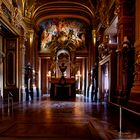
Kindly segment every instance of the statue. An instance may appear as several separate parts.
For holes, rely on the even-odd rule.
[[[68,67],[64,65],[66,64],[62,63],[59,67],[62,74],[61,78],[59,82],[59,83],[63,85],[66,84],[66,80],[64,76],[64,72],[65,72],[67,68]]]
[[[29,99],[29,94],[31,96],[31,100],[33,100],[33,93],[31,89],[31,85],[32,73],[32,69],[30,64],[29,62],[25,68],[25,77],[26,91],[26,101],[30,100]]]
[[[97,84],[98,74],[98,66],[96,62],[93,68],[92,79],[92,86],[91,97],[92,101],[96,101],[95,102],[97,101],[97,96],[98,88]],[[94,100],[93,98],[94,96]]]
[[[62,78],[64,75],[65,70],[66,72],[67,67],[67,65],[66,67],[64,63],[62,63],[59,67],[62,74]]]
[[[129,98],[131,88],[134,81],[134,74],[133,76],[134,68],[134,49],[131,44],[127,38],[128,37],[124,37],[124,40],[122,50],[122,61],[123,59],[122,64],[122,84],[123,88],[122,91],[122,96],[124,96],[127,101]]]

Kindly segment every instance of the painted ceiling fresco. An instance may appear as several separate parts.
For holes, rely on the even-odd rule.
[[[41,24],[41,26],[43,29],[43,31],[41,35],[41,50],[45,50],[45,49],[50,47],[54,42],[57,42],[57,44],[68,44],[68,42],[70,42],[77,48],[85,47],[85,42],[86,25],[84,23],[77,19],[71,18],[53,18],[55,19],[50,19],[45,22]]]

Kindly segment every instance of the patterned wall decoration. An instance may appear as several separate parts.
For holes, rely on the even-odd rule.
[[[55,18],[53,19],[49,19],[45,22],[41,23],[41,28],[43,28],[40,39],[41,39],[40,44],[41,51],[44,51],[48,49],[52,44],[52,43],[57,42],[57,44],[64,44],[62,45],[68,44],[69,40],[76,48],[80,48],[85,47],[86,43],[85,44],[86,40],[85,38],[86,34],[86,24],[78,19],[72,18]]]

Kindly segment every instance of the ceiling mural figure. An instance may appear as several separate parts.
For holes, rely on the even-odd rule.
[[[69,18],[55,18],[53,19],[49,19],[45,22],[42,23],[41,26],[43,29],[41,36],[41,51],[45,51],[45,50],[50,48],[51,45],[55,43],[55,44],[59,44],[65,46],[69,46],[67,45],[72,44],[77,48],[75,49],[85,47],[86,41],[85,36],[86,30],[86,26],[83,22],[78,20],[79,19]]]

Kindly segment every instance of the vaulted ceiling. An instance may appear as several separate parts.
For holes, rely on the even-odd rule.
[[[95,29],[99,29],[101,27],[106,28],[112,21],[112,17],[114,17],[115,4],[115,0],[12,0],[14,4],[19,6],[25,18],[28,22],[28,18],[30,19],[29,22],[29,24],[31,20],[31,22],[37,31],[41,30],[40,29],[40,25],[44,22],[45,22],[49,19],[60,18],[74,18],[79,19],[83,21],[89,26],[91,30],[97,28]]]
[[[95,18],[94,20],[96,14],[97,0],[27,0],[23,0],[23,4],[25,4],[21,7],[29,13],[27,14],[31,13],[32,20],[34,21],[34,26],[37,28],[39,28],[40,23],[44,22],[46,20],[51,18],[66,17],[77,18],[82,20],[88,24],[90,26],[95,26],[96,23]]]

